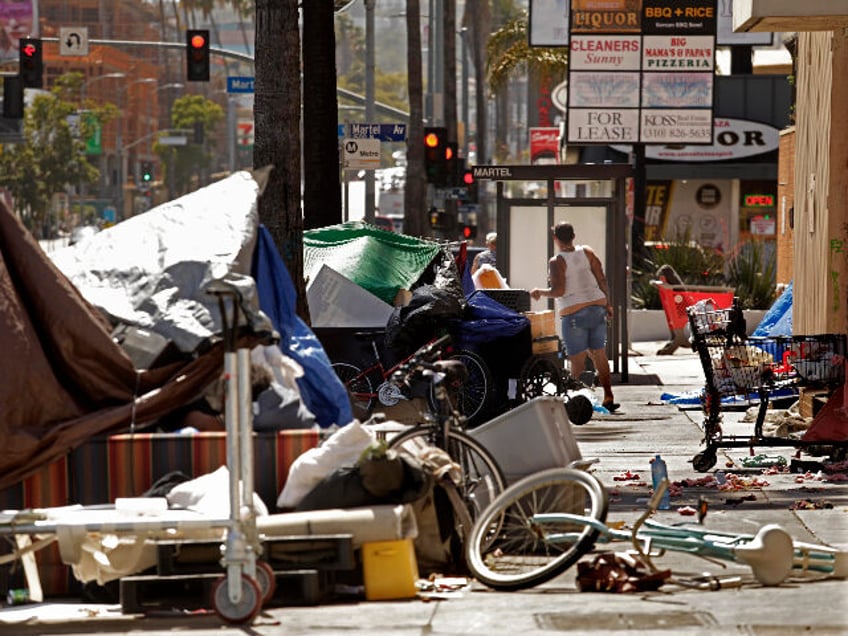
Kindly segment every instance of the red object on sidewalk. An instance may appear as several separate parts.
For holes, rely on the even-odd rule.
[[[716,309],[726,309],[731,307],[734,296],[734,291],[726,288],[716,287],[697,286],[688,288],[681,286],[672,286],[663,284],[658,286],[659,295],[665,314],[668,326],[672,332],[684,328],[688,323],[688,315],[686,309],[702,300],[712,299]]]

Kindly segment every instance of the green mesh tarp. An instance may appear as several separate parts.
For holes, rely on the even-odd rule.
[[[382,230],[360,221],[354,221],[304,232],[304,273],[309,279],[313,278],[324,264],[375,295],[388,304],[393,304],[399,289],[410,289],[441,249],[436,243]]]

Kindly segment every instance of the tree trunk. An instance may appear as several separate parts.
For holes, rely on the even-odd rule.
[[[492,18],[488,0],[469,0],[466,4],[466,16],[471,16],[466,25],[470,31],[471,52],[476,82],[475,98],[476,122],[476,128],[474,137],[476,148],[476,162],[482,164],[491,163],[491,157],[487,147],[486,134],[487,130],[486,49],[487,40],[491,31]],[[480,203],[485,204],[483,198]]]
[[[308,104],[303,113],[304,209],[304,227],[311,229],[337,224],[342,221],[342,210],[338,137],[337,133],[338,117],[338,105],[336,92],[337,78],[335,60],[334,10],[333,0],[311,0],[303,3],[303,92],[308,98]]]
[[[301,210],[301,180],[300,117],[301,94],[300,81],[300,38],[297,0],[256,0],[254,121],[256,129],[254,148],[254,168],[273,166],[265,191],[258,201],[259,220],[270,232],[293,282],[297,294],[296,309],[299,316],[309,324],[309,315],[303,271],[303,222]]]
[[[423,88],[421,42],[420,9],[419,0],[407,0],[406,7],[408,81],[409,106],[409,124],[407,134],[407,164],[404,200],[404,233],[413,236],[423,236],[427,227],[426,190],[423,137]]]

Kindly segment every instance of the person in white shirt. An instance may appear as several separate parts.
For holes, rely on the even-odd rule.
[[[554,298],[558,315],[561,320],[563,338],[572,376],[577,379],[584,372],[586,355],[591,358],[598,373],[598,379],[604,391],[603,406],[612,413],[619,408],[619,404],[615,402],[612,389],[610,368],[606,353],[607,321],[612,315],[612,306],[609,301],[609,290],[601,261],[589,246],[574,244],[575,235],[573,226],[569,223],[561,222],[551,229],[558,250],[548,263],[549,288],[533,288],[529,294],[535,301],[544,296]]]

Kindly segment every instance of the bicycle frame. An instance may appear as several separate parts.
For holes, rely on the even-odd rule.
[[[840,578],[848,578],[848,552],[818,545],[795,541],[783,528],[775,524],[764,525],[755,535],[739,534],[710,530],[690,524],[673,526],[645,518],[655,510],[657,502],[667,486],[667,481],[650,500],[648,510],[631,531],[616,529],[594,518],[568,513],[542,513],[533,515],[529,522],[543,529],[545,524],[571,523],[591,527],[599,532],[598,543],[631,542],[642,556],[661,556],[664,551],[676,551],[714,559],[744,563],[750,566],[756,579],[763,585],[780,585],[794,569],[802,573],[817,572]],[[549,544],[573,542],[577,536],[576,532],[558,532],[544,535]]]
[[[394,406],[400,398],[400,390],[392,390],[394,386],[389,381],[393,375],[414,357],[420,353],[417,351],[387,369],[382,360],[376,341],[372,338],[370,342],[374,358],[373,364],[361,370],[345,382],[346,388],[356,386],[358,381],[365,379],[369,380],[368,384],[371,385],[370,379],[379,377],[379,381],[373,391],[367,392],[350,390],[351,397],[357,401],[371,404],[374,399],[386,406]],[[424,346],[429,347],[443,339],[435,337]],[[388,392],[384,399],[382,391]]]

